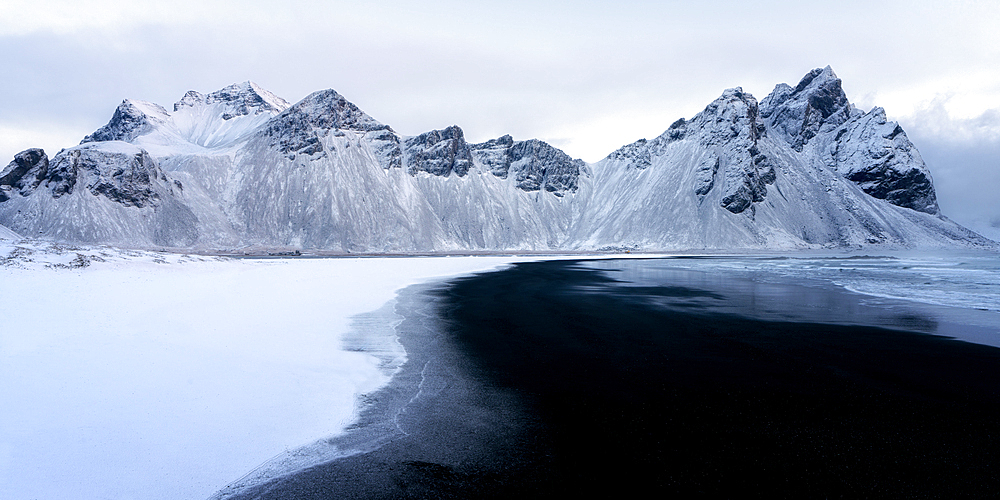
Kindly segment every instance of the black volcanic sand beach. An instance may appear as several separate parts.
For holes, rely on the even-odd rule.
[[[402,435],[377,450],[330,462],[244,492],[244,498],[508,498],[546,495],[685,498],[695,496],[811,498],[989,498],[1000,492],[1000,350],[923,333],[934,328],[934,319],[908,313],[885,321],[884,311],[867,311],[857,295],[839,289],[770,283],[767,315],[741,314],[726,305],[736,301],[755,303],[741,278],[702,280],[667,274],[648,280],[616,280],[615,273],[579,261],[524,263],[507,270],[466,277],[400,299],[406,319],[400,328],[411,371],[419,366],[423,373],[421,395],[400,411]],[[863,326],[828,320],[826,303],[841,307],[857,322],[884,326]],[[432,347],[413,345],[407,330],[436,331]],[[823,321],[802,319],[812,306]],[[428,314],[415,314],[417,302],[425,304]],[[785,301],[793,314],[773,309]]]

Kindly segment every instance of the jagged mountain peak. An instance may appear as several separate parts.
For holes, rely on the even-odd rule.
[[[722,94],[714,100],[701,112],[696,115],[691,121],[696,121],[701,116],[710,116],[714,117],[721,114],[732,115],[733,113],[745,115],[751,109],[755,111],[759,106],[755,97],[749,93],[743,91],[742,87],[735,87],[724,90]]]
[[[230,85],[207,96],[191,89],[177,103],[173,103],[173,113],[154,103],[132,99],[124,100],[107,124],[84,138],[81,143],[119,140],[139,144],[155,152],[183,146],[191,150],[191,146],[212,148],[229,146],[243,139],[271,118],[290,107],[285,100],[251,82]]]
[[[177,132],[183,139],[202,147],[227,147],[242,141],[272,118],[290,107],[289,102],[249,81],[233,84],[206,95],[191,90],[174,105],[173,124]]]
[[[768,127],[789,143],[795,151],[800,151],[810,140],[822,131],[829,131],[847,121],[855,111],[842,88],[841,81],[829,65],[822,69],[815,69],[806,74],[794,88],[786,84],[778,84],[772,92],[761,102],[760,113]]]
[[[803,77],[797,85],[795,89],[796,92],[800,92],[811,86],[816,87],[823,86],[830,82],[836,81],[837,85],[840,85],[840,80],[835,73],[830,65],[825,66],[827,67],[813,69]]]
[[[887,120],[884,108],[877,107],[866,113],[855,113],[849,120],[827,135],[820,150],[826,164],[832,167],[844,177],[855,183],[871,196],[885,200],[895,205],[934,215],[940,213],[931,175],[917,150],[897,122]]]
[[[119,140],[129,142],[142,135],[150,132],[156,127],[170,121],[170,115],[164,108],[154,103],[132,99],[125,99],[117,108],[110,121],[105,125],[83,139],[80,144],[95,142]]]
[[[369,131],[390,128],[364,112],[360,108],[333,89],[327,89],[311,93],[282,114],[287,117],[300,116],[306,119],[310,125],[323,129],[335,129],[361,131]]]
[[[336,131],[350,131],[362,134],[373,143],[373,148],[383,168],[398,168],[402,166],[402,155],[399,136],[387,125],[383,124],[364,112],[333,89],[314,92],[267,122],[266,126],[259,131],[260,135],[267,138],[270,146],[292,161],[300,154],[319,159],[325,155],[323,139]]]
[[[251,114],[258,114],[266,112],[279,113],[291,106],[287,101],[250,81],[235,83],[207,95],[202,94],[198,91],[190,90],[178,101],[172,106],[175,112],[187,108],[218,103],[227,104],[230,110],[225,114],[224,119]]]
[[[0,187],[17,188],[22,196],[26,196],[36,189],[44,187],[56,198],[73,193],[84,177],[84,185],[95,195],[102,195],[122,205],[141,208],[158,202],[158,194],[153,192],[149,186],[152,178],[167,183],[167,178],[146,151],[134,145],[120,141],[102,141],[86,143],[63,150],[50,160],[42,149],[30,149],[17,154],[13,162],[0,174]]]
[[[571,157],[560,149],[538,139],[516,141],[508,134],[499,138],[476,144],[470,146],[472,155],[487,171],[502,179],[513,177],[516,188],[526,192],[545,191],[557,197],[562,197],[578,190],[582,177],[590,177],[590,172],[585,162]]]
[[[408,171],[411,175],[421,171],[440,176],[447,176],[454,172],[459,176],[465,176],[473,164],[473,159],[469,145],[464,138],[464,132],[455,124],[444,129],[427,132],[405,140],[405,163]]]
[[[721,190],[720,206],[738,215],[764,201],[777,176],[774,143],[757,144],[765,136],[786,144],[805,161],[814,158],[857,186],[870,196],[885,200],[895,205],[934,215],[938,210],[930,175],[919,155],[898,124],[886,120],[884,110],[877,108],[866,114],[851,105],[835,72],[828,66],[808,72],[795,87],[782,83],[758,106],[754,97],[737,88],[729,89],[690,120],[678,120],[656,139],[637,141],[621,148],[607,157],[604,164],[639,171],[665,162],[678,141],[693,140],[700,144],[700,150],[712,153],[694,161],[666,161],[676,169],[693,168],[693,192],[700,202],[715,190]]]
[[[204,104],[205,98],[203,94],[194,90],[189,90],[180,100],[174,103],[173,108],[174,112],[180,111],[182,108],[193,107]]]
[[[226,103],[231,109],[223,115],[223,119],[229,119],[233,117],[268,112],[280,113],[291,106],[288,102],[250,81],[230,85],[222,89],[207,95],[205,99],[205,104]]]
[[[48,168],[49,159],[44,150],[36,147],[17,153],[14,158],[0,173],[0,202],[6,201],[10,199],[14,190],[31,190],[39,181],[39,175],[44,176]],[[33,171],[37,174],[34,178],[26,174]]]
[[[662,154],[669,144],[691,137],[706,147],[713,147],[739,139],[749,142],[746,148],[755,143],[763,132],[763,128],[759,121],[759,105],[752,95],[743,91],[741,86],[724,90],[722,94],[691,119],[680,118],[671,124],[667,130],[653,140],[640,139],[611,153],[605,158],[614,164],[641,170],[651,165],[652,158]]]
[[[19,155],[19,170],[29,167],[12,186],[0,186],[0,191],[9,196],[1,205],[0,209],[10,209],[3,224],[23,234],[44,235],[65,241],[82,242],[98,242],[123,245],[154,245],[180,247],[192,245],[197,240],[198,218],[182,200],[182,183],[168,177],[151,155],[141,147],[121,141],[100,141],[86,143],[62,150],[49,160],[42,150],[28,150]]]
[[[758,125],[759,106],[757,100],[750,94],[743,91],[740,87],[728,89],[688,122],[677,122],[664,134],[676,137],[682,128],[688,133],[699,131],[704,144],[709,145],[722,143],[740,137],[756,142],[760,132]]]
[[[805,76],[796,87],[792,95],[793,99],[797,93],[805,96],[810,108],[819,112],[823,120],[827,119],[842,109],[849,109],[850,104],[842,87],[842,82],[833,71],[832,67],[828,66],[821,70],[815,69]]]

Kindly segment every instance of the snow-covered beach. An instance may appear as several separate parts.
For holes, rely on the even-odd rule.
[[[203,499],[280,453],[341,432],[354,418],[357,397],[388,382],[373,354],[345,351],[342,340],[351,328],[351,316],[381,308],[399,288],[428,279],[490,269],[518,260],[514,257],[307,259],[236,260],[95,248],[72,248],[2,242],[6,256],[22,248],[0,271],[0,302],[7,308],[0,336],[0,393],[5,401],[0,416],[0,492],[4,498]]]
[[[471,273],[499,269],[518,262],[550,260],[553,256],[240,259],[5,241],[1,244],[0,300],[8,309],[0,336],[0,391],[6,404],[0,414],[0,490],[5,498],[203,499],[214,495],[241,498],[259,485],[288,475],[286,484],[303,484],[302,468],[327,463],[311,473],[342,479],[344,472],[328,463],[337,445],[358,446],[369,452],[382,445],[377,414],[362,422],[361,436],[345,434],[364,407],[395,411],[407,407],[393,446],[369,457],[398,459],[399,449],[419,456],[420,449],[407,445],[424,433],[453,426],[456,415],[442,414],[426,420],[434,408],[479,412],[468,422],[509,433],[494,443],[508,460],[524,439],[524,402],[470,375],[477,362],[452,345],[437,353],[444,331],[433,315],[442,313],[430,300]],[[948,336],[990,346],[1000,345],[1000,260],[993,254],[940,257],[917,256],[799,255],[785,256],[716,256],[648,261],[585,261],[576,267],[623,281],[596,292],[624,297],[636,290],[638,303],[682,312],[708,306],[713,313],[778,324],[800,323],[897,329]],[[343,462],[352,475],[372,464],[361,456]],[[673,297],[672,281],[708,292]],[[400,309],[412,320],[400,330],[405,351],[395,341]],[[454,458],[439,434],[425,446]],[[396,372],[408,354],[421,359]],[[454,436],[464,446],[483,438]],[[397,295],[405,286],[402,308],[394,308]],[[586,289],[569,288],[570,292],[586,298]],[[380,469],[375,467],[364,473],[377,479]],[[590,308],[586,314],[618,314]],[[486,415],[496,407],[511,413]],[[394,372],[397,383],[384,393]]]

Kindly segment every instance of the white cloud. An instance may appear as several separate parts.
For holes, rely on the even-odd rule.
[[[984,101],[979,103],[978,115],[964,117],[962,103],[955,104],[955,94],[937,95],[932,101],[917,104],[913,113],[898,120],[909,130],[912,129],[921,136],[932,137],[935,142],[946,142],[958,146],[965,145],[970,146],[992,142],[1000,142],[1000,107],[983,110]],[[1000,103],[1000,98],[986,102],[993,103]]]
[[[997,189],[1000,185],[1000,108],[987,109],[976,116],[968,117],[957,116],[950,110],[953,97],[949,95],[940,95],[929,101],[919,104],[913,113],[898,120],[918,149],[931,171],[942,212],[952,219],[993,239],[1000,239],[1000,202],[997,198]]]

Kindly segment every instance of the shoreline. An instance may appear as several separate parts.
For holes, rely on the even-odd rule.
[[[503,271],[452,278],[441,285],[409,287],[400,294],[401,340],[422,372],[427,405],[417,396],[401,411],[404,433],[376,450],[329,462],[275,481],[238,498],[339,498],[500,497],[542,492],[603,492],[744,493],[748,484],[756,494],[908,496],[939,493],[982,493],[1000,486],[988,473],[997,462],[990,452],[1000,434],[1000,349],[947,339],[933,333],[939,325],[905,311],[895,316],[862,315],[854,321],[896,322],[895,327],[810,321],[793,317],[755,317],[746,311],[716,309],[734,302],[728,291],[698,276],[650,274],[642,264],[622,282],[614,272],[593,267],[616,268],[615,261],[568,261],[523,262]],[[862,309],[880,312],[878,304],[865,304],[865,296],[832,286],[804,299],[806,317],[812,304],[840,304],[851,315]],[[773,300],[802,297],[803,284],[766,283]],[[422,328],[439,331],[431,343],[406,334]],[[406,310],[412,298],[424,308]]]
[[[437,301],[428,299],[455,277],[407,286],[399,291],[396,299],[390,304],[402,319],[396,325],[399,340],[406,352],[406,362],[400,366],[388,384],[364,397],[358,419],[342,435],[316,442],[333,450],[344,450],[347,454],[263,480],[231,485],[213,496],[211,500],[239,500],[257,498],[285,498],[291,488],[291,498],[323,498],[333,490],[339,499],[385,498],[432,495],[448,497],[456,491],[443,491],[437,481],[441,477],[451,477],[457,473],[482,479],[486,484],[462,489],[463,495],[488,496],[489,477],[500,465],[497,453],[510,459],[524,449],[525,432],[519,422],[529,419],[520,403],[508,392],[480,381],[470,372],[470,368],[442,328]],[[521,474],[537,474],[524,468]]]
[[[285,451],[343,431],[356,416],[357,394],[372,391],[389,379],[373,355],[343,349],[342,337],[355,315],[380,309],[402,285],[508,265],[511,259],[486,257],[471,259],[346,259],[257,262],[165,256],[144,252],[103,255],[99,249],[78,252],[95,257],[89,266],[65,267],[77,253],[49,254],[39,248],[37,253],[21,252],[16,266],[0,267],[0,298],[18,311],[7,316],[0,339],[0,388],[7,404],[0,427],[0,490],[18,498],[115,497],[123,495],[152,499],[204,499]]]

